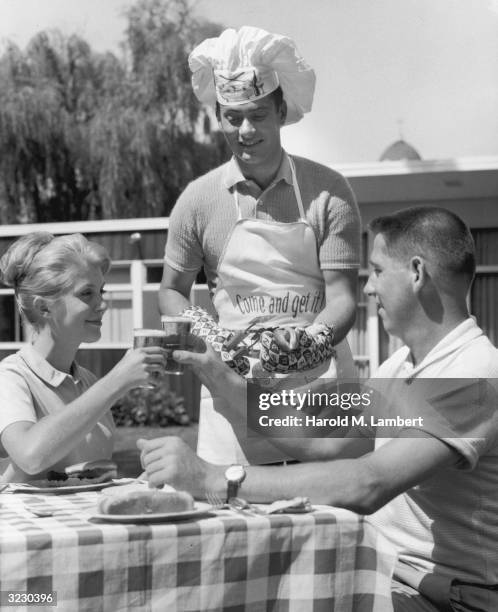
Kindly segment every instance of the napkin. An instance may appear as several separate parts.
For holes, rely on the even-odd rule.
[[[295,497],[295,498],[283,500],[278,500],[269,505],[266,509],[266,514],[286,513],[284,512],[295,513],[300,513],[311,512],[313,509],[308,497]]]

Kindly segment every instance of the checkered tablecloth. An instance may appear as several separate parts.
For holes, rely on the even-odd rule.
[[[13,494],[0,494],[0,590],[39,593],[57,592],[57,607],[9,608],[4,610],[103,611],[115,612],[129,610],[167,612],[267,612],[271,611],[302,612],[387,612],[391,610],[390,585],[395,556],[387,543],[372,527],[356,514],[335,508],[320,507],[314,513],[297,515],[248,516],[231,513],[182,522],[154,524],[108,524],[89,519],[96,510],[97,492],[87,492],[64,496]],[[50,518],[34,518],[24,507],[25,503],[51,508],[56,513]]]

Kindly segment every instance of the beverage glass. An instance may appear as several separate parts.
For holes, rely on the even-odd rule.
[[[155,329],[140,328],[133,330],[134,336],[134,348],[139,348],[153,346],[165,347],[166,334],[163,330]],[[160,377],[160,372],[152,372],[149,377],[157,382]],[[151,383],[140,385],[140,388],[149,388],[147,389],[155,388],[156,385]]]
[[[167,374],[180,375],[184,373],[184,366],[175,361],[172,356],[173,351],[178,350],[186,350],[188,347],[188,340],[190,329],[191,321],[187,318],[179,316],[172,316],[162,315],[161,322],[165,336],[163,347],[167,350],[167,361],[165,370]]]

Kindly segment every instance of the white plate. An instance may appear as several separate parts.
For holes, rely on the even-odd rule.
[[[206,503],[200,502],[195,502],[193,510],[180,512],[162,513],[147,513],[135,515],[127,514],[95,514],[90,518],[113,523],[154,523],[161,522],[178,521],[209,516],[212,506]]]
[[[122,484],[128,484],[131,479],[123,479],[124,483],[119,479],[115,481],[112,480],[100,483],[64,486],[42,486],[42,483],[47,482],[44,480],[34,481],[26,483],[12,483],[8,489],[12,492],[17,492],[39,494],[65,494],[82,492],[87,491],[96,491],[113,486],[118,486]]]

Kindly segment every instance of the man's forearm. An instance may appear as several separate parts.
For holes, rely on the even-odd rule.
[[[365,515],[374,512],[398,495],[431,477],[437,470],[457,464],[460,460],[459,454],[444,442],[432,436],[394,438],[374,451],[356,459],[341,459],[333,461],[304,463],[280,467],[250,466],[246,467],[247,475],[242,486],[241,495],[254,502],[266,502],[298,496],[309,497],[312,503],[323,503],[348,509]],[[223,476],[224,472],[219,466],[209,466],[208,471],[208,490],[226,487]]]
[[[292,438],[267,438],[273,445],[295,459],[303,462],[320,461],[343,458],[354,458],[359,457],[369,452],[373,449],[373,441],[366,438],[304,438],[300,439]]]
[[[334,344],[338,343],[345,338],[347,334],[350,330],[354,323],[356,315],[356,305],[349,295],[335,297],[334,302],[328,302],[322,311],[317,315],[316,320],[333,326],[334,331]]]
[[[347,270],[323,270],[323,274],[325,282],[325,306],[321,312],[316,316],[316,321],[325,323],[334,327],[334,343],[336,344],[345,338],[346,335],[354,324],[356,312],[358,273],[355,269]]]
[[[298,496],[308,497],[312,503],[319,504],[321,503],[344,508],[363,514],[371,513],[377,508],[376,482],[368,469],[368,464],[361,459],[347,459],[338,461],[304,463],[287,466],[246,466],[247,476],[240,490],[240,496],[254,502],[268,503],[280,499],[288,499]],[[211,470],[209,490],[217,491],[222,497],[226,492],[226,481],[224,477],[224,467],[212,466]]]

